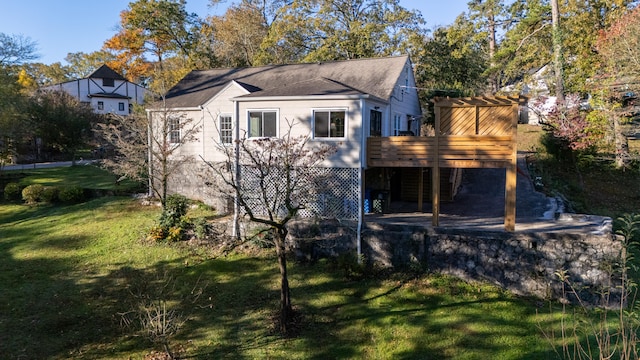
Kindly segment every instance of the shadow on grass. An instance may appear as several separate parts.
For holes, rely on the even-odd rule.
[[[434,286],[411,279],[367,278],[356,281],[345,279],[342,272],[329,262],[310,265],[290,264],[293,304],[303,317],[295,337],[287,338],[278,335],[273,320],[279,301],[279,277],[275,258],[238,256],[210,259],[166,245],[137,245],[139,250],[123,247],[119,251],[139,251],[151,253],[168,248],[178,255],[166,260],[153,260],[140,267],[122,260],[99,267],[91,265],[92,257],[99,256],[90,236],[51,234],[49,226],[63,218],[81,226],[87,209],[96,219],[130,216],[135,209],[124,205],[112,209],[112,200],[103,200],[64,208],[23,208],[19,211],[0,212],[0,353],[7,358],[139,358],[160,347],[148,340],[136,317],[141,305],[162,300],[184,318],[184,327],[170,342],[183,358],[203,359],[303,358],[307,359],[374,358],[416,359],[493,358],[542,359],[553,358],[531,321],[533,307],[497,291],[483,293],[456,283]]]

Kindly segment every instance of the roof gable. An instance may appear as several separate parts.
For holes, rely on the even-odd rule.
[[[385,100],[389,99],[405,66],[409,60],[408,56],[362,59],[320,63],[277,65],[247,68],[234,68],[193,71],[187,75],[166,94],[167,107],[196,107],[204,104],[225,88],[230,81],[235,81],[252,94],[241,96],[247,99],[256,97],[283,96],[359,95],[369,95]]]
[[[89,75],[88,78],[98,78],[120,80],[126,81],[126,79],[121,75],[116,72],[106,65],[102,65],[102,66]]]

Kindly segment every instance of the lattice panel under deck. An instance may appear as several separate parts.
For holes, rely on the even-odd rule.
[[[308,217],[333,218],[349,220],[358,219],[359,190],[358,169],[344,168],[310,168],[308,169],[300,169],[292,174],[292,178],[298,180],[298,184],[294,188],[291,198],[295,204],[301,204],[305,207],[298,212],[298,217]],[[242,184],[245,200],[255,214],[266,215],[269,207],[273,213],[283,217],[286,213],[286,208],[284,202],[287,189],[285,173],[280,169],[270,169],[270,173],[264,174],[259,171],[248,167],[242,167]]]

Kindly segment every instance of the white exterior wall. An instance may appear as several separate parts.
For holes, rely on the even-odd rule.
[[[106,87],[102,86],[102,78],[86,78],[45,87],[42,88],[45,90],[62,90],[75,97],[81,102],[90,103],[95,112],[104,114],[108,113],[112,113],[120,115],[129,115],[129,104],[142,104],[144,100],[146,89],[140,86],[127,81],[119,80],[114,80],[114,87]],[[92,97],[91,94],[96,94],[99,93],[111,93],[128,98],[113,98],[101,96]],[[119,111],[119,103],[124,103],[124,111]],[[98,102],[103,102],[104,107],[101,111],[98,107]]]
[[[420,135],[415,131],[419,130],[422,115],[421,108],[417,92],[413,71],[408,61],[403,68],[402,72],[394,88],[387,111],[387,118],[386,128],[383,116],[383,132],[382,136],[394,136],[394,116],[398,114],[401,118],[399,130],[404,131],[412,130],[415,135]],[[411,128],[409,127],[407,115],[414,118]]]
[[[360,160],[362,133],[360,99],[340,99],[338,100],[311,100],[271,101],[240,102],[238,107],[240,132],[241,136],[248,133],[248,112],[252,110],[274,110],[278,112],[279,125],[277,130],[279,138],[287,132],[289,127],[288,122],[294,121],[292,136],[311,136],[310,145],[324,143],[336,146],[337,152],[321,165],[326,167],[355,168],[360,166]],[[346,113],[344,138],[313,138],[313,110],[344,110]]]

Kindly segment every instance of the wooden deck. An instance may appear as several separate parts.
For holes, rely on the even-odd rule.
[[[369,137],[367,143],[367,167],[431,167],[435,166],[453,168],[506,168],[512,161],[515,154],[514,150],[515,142],[513,136],[481,135],[452,135],[436,137],[401,136],[387,137]]]

